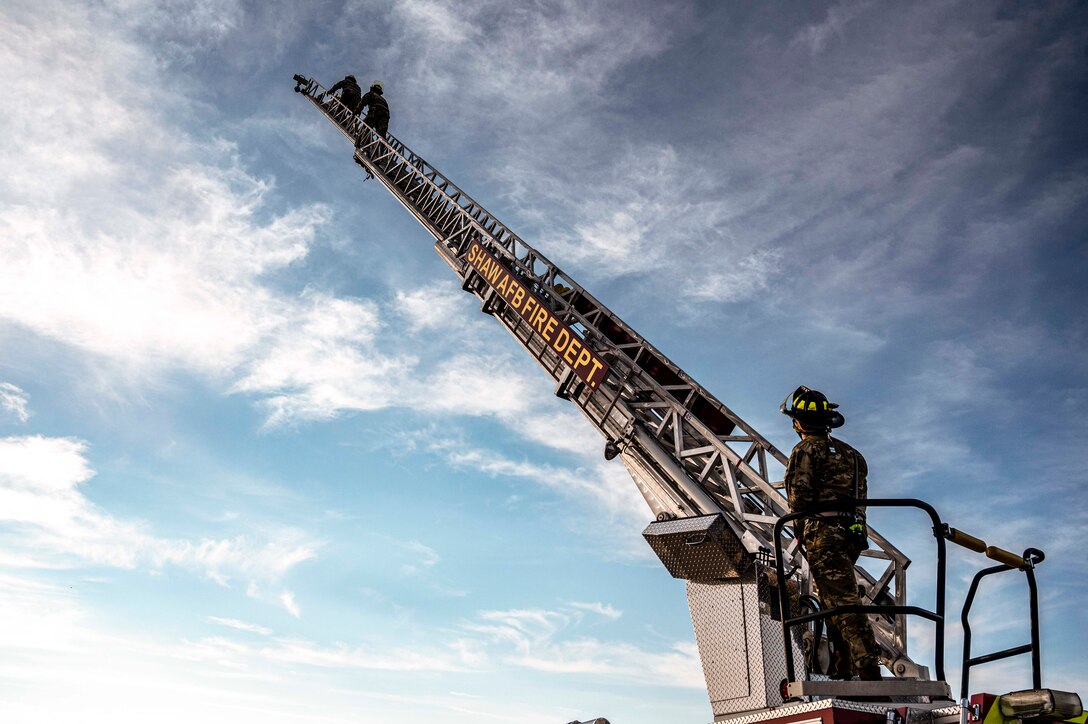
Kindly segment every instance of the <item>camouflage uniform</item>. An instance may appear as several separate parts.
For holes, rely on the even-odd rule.
[[[792,511],[800,511],[819,504],[854,497],[855,458],[857,463],[858,499],[866,499],[867,489],[866,480],[867,466],[861,454],[841,441],[826,435],[814,434],[803,438],[793,449],[784,478]],[[861,604],[853,567],[865,545],[848,530],[855,520],[851,512],[844,512],[841,517],[818,517],[795,523],[795,530],[802,540],[813,577],[824,608]],[[848,648],[854,669],[858,671],[878,665],[880,651],[866,616],[862,614],[842,614],[831,618],[831,622]],[[864,507],[858,511],[864,517]]]

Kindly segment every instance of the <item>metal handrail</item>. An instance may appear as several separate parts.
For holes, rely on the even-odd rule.
[[[873,613],[917,615],[935,622],[934,649],[936,678],[941,681],[945,679],[944,668],[945,615],[945,585],[946,571],[944,527],[936,510],[929,504],[917,499],[847,499],[819,504],[808,509],[783,515],[776,523],[774,529],[775,561],[779,604],[781,615],[787,674],[787,681],[795,681],[795,665],[790,637],[790,626],[822,619],[841,613]],[[786,524],[798,519],[809,518],[825,512],[853,512],[859,507],[912,507],[925,511],[933,523],[933,532],[937,542],[936,595],[935,610],[931,611],[915,606],[868,604],[841,606],[791,618],[782,544],[782,533]]]
[[[1033,567],[1045,559],[1045,554],[1039,549],[1029,548],[1024,551],[1023,557],[1025,565],[1019,568],[1004,564],[980,570],[973,579],[961,613],[961,621],[964,633],[964,642],[961,679],[961,700],[968,699],[970,670],[974,666],[1030,652],[1032,656],[1033,689],[1041,689],[1041,662],[1037,586]],[[969,620],[969,615],[979,584],[984,577],[1010,570],[1024,570],[1029,588],[1030,630],[1031,643],[1006,649],[976,657],[970,657],[972,635]]]

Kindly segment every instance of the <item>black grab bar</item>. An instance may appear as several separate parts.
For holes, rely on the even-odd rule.
[[[964,642],[961,681],[961,700],[968,698],[970,669],[974,666],[1030,652],[1032,656],[1033,689],[1041,689],[1041,665],[1037,584],[1033,567],[1045,559],[1045,555],[1040,549],[1028,548],[1023,553],[1024,566],[1018,568],[1004,564],[980,570],[973,579],[961,613],[961,621],[964,634]],[[972,635],[969,623],[969,615],[979,584],[984,577],[1010,570],[1023,570],[1026,574],[1029,590],[1030,628],[1031,643],[975,657],[970,656]]]

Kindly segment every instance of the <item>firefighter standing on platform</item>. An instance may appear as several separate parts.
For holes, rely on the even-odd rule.
[[[785,399],[780,410],[793,419],[793,426],[801,439],[791,453],[785,476],[785,483],[791,511],[798,512],[822,503],[850,499],[865,500],[867,467],[863,456],[847,444],[830,436],[829,431],[844,424],[844,418],[822,393],[802,386]],[[795,531],[801,540],[823,608],[861,604],[854,567],[861,551],[867,548],[863,507],[855,511],[829,512],[795,522]],[[880,680],[879,650],[866,614],[834,615],[828,634],[837,649],[830,672],[833,678],[849,678],[852,668],[862,680]]]

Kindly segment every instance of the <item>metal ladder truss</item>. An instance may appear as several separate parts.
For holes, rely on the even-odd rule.
[[[773,525],[789,510],[781,474],[771,477],[769,464],[787,465],[786,456],[540,252],[531,247],[437,169],[391,134],[381,137],[313,79],[296,74],[294,86],[356,146],[355,159],[387,189],[436,239],[435,250],[461,279],[463,288],[480,298],[482,311],[495,316],[556,382],[556,394],[573,402],[606,439],[606,457],[620,455],[658,520],[721,513],[752,559],[773,549]],[[868,600],[905,604],[907,557],[876,531],[869,529],[874,548],[867,555],[889,562],[883,574],[875,577],[859,567]],[[574,363],[581,359],[565,348],[566,359],[540,332],[543,320],[552,318],[605,366],[601,380],[578,375]],[[481,246],[500,263],[497,275],[504,283],[509,277],[532,298],[535,317],[526,318],[495,285],[495,275],[485,276],[466,258]],[[907,661],[905,621],[899,616],[875,621],[877,637],[891,661]],[[784,551],[808,593],[807,566],[793,539]]]

